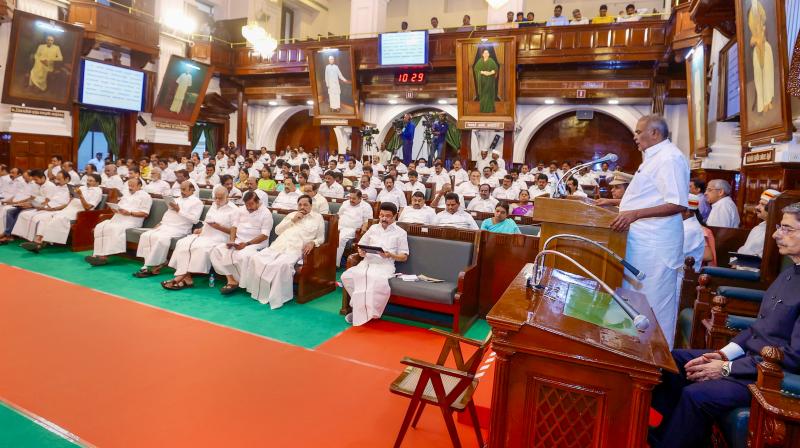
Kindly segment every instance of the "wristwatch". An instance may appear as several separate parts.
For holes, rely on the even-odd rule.
[[[729,376],[731,372],[732,363],[731,361],[727,361],[723,363],[722,368],[722,375],[723,377],[727,377]]]

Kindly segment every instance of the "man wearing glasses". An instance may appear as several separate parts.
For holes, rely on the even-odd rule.
[[[783,354],[782,368],[793,373],[800,373],[800,295],[796,292],[800,287],[800,202],[784,207],[782,220],[772,235],[781,255],[792,259],[793,265],[781,273],[766,291],[757,318],[752,326],[736,335],[729,344],[714,353],[701,349],[673,350],[673,357],[680,370],[677,374],[665,373],[661,384],[654,388],[652,406],[664,416],[663,423],[650,433],[650,447],[675,447],[710,446],[710,436],[713,422],[735,408],[749,406],[752,398],[747,386],[755,381],[761,349],[767,346],[781,347]]]
[[[730,196],[731,192],[731,186],[727,181],[720,179],[714,179],[709,182],[705,194],[705,196],[711,205],[711,211],[706,222],[707,226],[738,228],[740,223],[738,212],[736,205]]]

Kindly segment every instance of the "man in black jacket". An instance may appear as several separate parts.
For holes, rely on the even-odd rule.
[[[662,424],[650,434],[651,446],[676,448],[681,447],[707,446],[713,422],[733,409],[749,406],[752,398],[746,385],[754,382],[757,376],[757,365],[761,360],[759,353],[764,346],[778,346],[784,353],[783,368],[794,373],[800,372],[800,292],[800,202],[783,208],[783,218],[773,235],[781,255],[788,256],[794,264],[779,275],[766,291],[756,320],[751,327],[739,333],[729,344],[718,351],[709,353],[702,349],[674,350],[673,357],[680,370],[678,374],[666,373],[661,384],[653,390],[653,407],[664,416]]]

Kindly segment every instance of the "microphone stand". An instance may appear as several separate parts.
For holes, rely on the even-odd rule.
[[[568,239],[582,241],[590,244],[604,251],[612,256],[617,261],[621,264],[639,280],[643,280],[646,278],[646,274],[633,266],[613,251],[595,241],[578,235],[568,234],[557,234],[548,238],[543,244],[542,249],[546,250],[550,242],[556,239]]]
[[[623,298],[617,294],[604,282],[587,269],[572,258],[560,252],[553,250],[541,250],[534,260],[534,269],[533,275],[534,288],[541,289],[545,288],[541,283],[544,273],[544,260],[546,255],[550,254],[564,258],[588,276],[597,282],[615,301],[632,320],[636,329],[643,332],[649,328],[650,324],[649,319],[634,308]]]
[[[597,163],[602,163],[617,159],[609,157],[614,154],[610,154],[606,156],[597,160],[588,162],[578,165],[574,167],[569,170],[562,176],[554,187],[554,190],[551,196],[553,198],[562,198],[567,196],[565,187],[564,182],[574,173],[585,167],[588,167]]]

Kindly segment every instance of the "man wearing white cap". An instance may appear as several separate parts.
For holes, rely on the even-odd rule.
[[[492,150],[491,156],[492,160],[496,161],[498,165],[499,168],[505,170],[506,166],[504,159],[502,159],[501,154],[498,150],[494,149],[496,150]]]
[[[744,245],[738,249],[738,253],[762,257],[765,242],[766,230],[766,222],[768,215],[768,207],[770,202],[781,193],[773,189],[767,189],[762,193],[758,204],[755,209],[756,215],[762,221],[751,230]]]
[[[488,154],[490,150],[483,148],[485,149],[481,149],[480,154],[476,161],[476,169],[481,172],[483,172],[484,167],[489,167],[489,163],[492,159]]]
[[[684,258],[690,256],[694,258],[695,262],[693,268],[695,272],[699,272],[703,261],[705,250],[705,237],[703,228],[697,218],[697,212],[699,208],[700,200],[700,196],[693,194],[688,194],[688,209],[683,212],[683,225],[684,233],[683,252]],[[678,284],[680,292],[680,286],[683,275],[680,275]]]

